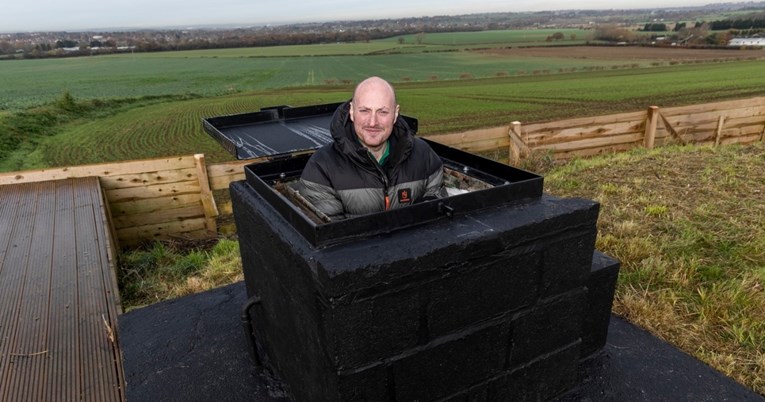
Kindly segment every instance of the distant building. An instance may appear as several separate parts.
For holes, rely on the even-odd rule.
[[[729,41],[728,46],[733,47],[741,47],[750,46],[761,47],[765,47],[765,38],[757,37],[752,37],[750,38],[734,38]]]

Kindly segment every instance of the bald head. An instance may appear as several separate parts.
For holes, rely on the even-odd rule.
[[[386,142],[390,136],[399,113],[399,106],[396,101],[394,89],[388,82],[378,77],[370,77],[359,83],[354,92],[353,98],[350,104],[349,113],[350,118],[353,122],[356,134],[362,144],[379,159],[379,155],[384,151]]]
[[[373,76],[366,79],[359,83],[354,90],[353,101],[356,101],[357,97],[361,93],[366,93],[367,91],[371,91],[379,93],[387,93],[391,98],[393,105],[396,105],[396,100],[395,91],[392,85],[385,80],[377,76]]]

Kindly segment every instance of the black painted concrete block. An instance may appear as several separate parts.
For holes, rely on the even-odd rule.
[[[550,297],[579,287],[586,286],[592,262],[592,253],[595,244],[596,232],[595,222],[591,222],[591,227],[579,232],[574,233],[550,245],[545,249],[543,258],[544,262],[541,293],[543,297]]]
[[[359,366],[399,354],[405,350],[416,346],[418,342],[418,329],[420,325],[420,296],[415,290],[407,289],[401,291],[382,294],[368,299],[346,303],[331,303],[328,309],[322,313],[327,343],[327,350],[334,364],[340,369]]]
[[[587,288],[580,288],[566,294],[542,302],[534,307],[526,314],[522,315],[515,320],[512,341],[512,351],[510,359],[510,367],[515,367],[523,365],[545,354],[577,341],[581,338],[582,323],[587,304]]]
[[[357,370],[351,370],[347,372],[339,372],[337,378],[337,389],[338,401],[358,402],[370,401],[392,401],[393,397],[388,378],[388,367],[382,364],[378,364],[373,366]]]
[[[537,298],[538,279],[541,259],[539,253],[530,253],[521,255],[508,257],[502,255],[494,256],[487,262],[469,271],[447,277],[428,286],[429,301],[427,305],[428,321],[428,333],[430,337],[437,337],[466,326],[489,319],[504,313],[515,311],[533,304]]]
[[[265,359],[289,385],[293,394],[300,400],[313,395],[328,395],[330,386],[332,369],[318,344],[322,338],[315,301],[310,283],[310,272],[298,254],[270,231],[263,230],[264,225],[268,225],[267,216],[256,213],[248,206],[262,201],[250,191],[242,181],[231,184],[230,191],[239,225],[239,238],[242,263],[250,268],[244,271],[248,296],[258,295],[262,301],[250,309],[258,344],[266,353]],[[310,382],[303,383],[295,382],[300,378],[311,378]],[[284,282],[286,277],[292,277],[294,281]],[[274,273],[280,268],[287,272]],[[264,254],[263,249],[272,251]]]
[[[470,387],[498,374],[503,370],[506,362],[510,325],[504,320],[477,328],[473,328],[472,331],[441,338],[417,350],[410,351],[392,364],[396,401],[409,401],[413,400],[426,401],[444,397]]]
[[[588,304],[586,286],[598,287],[600,274],[590,276],[592,248],[598,203],[545,196],[528,204],[489,209],[437,220],[418,227],[370,236],[327,247],[314,247],[281,215],[243,181],[230,185],[248,294],[261,296],[261,303],[252,308],[255,331],[276,372],[287,383],[296,400],[490,400],[500,378],[519,390],[512,395],[532,399],[544,395],[531,374],[540,375],[540,382],[555,391],[568,381],[567,362],[558,362],[560,350],[576,342],[576,353],[566,354],[576,365],[583,320]],[[554,363],[562,379],[548,378],[542,368]]]
[[[366,294],[404,287],[411,287],[417,284],[432,281],[454,272],[472,269],[471,263],[502,252],[505,248],[494,233],[488,231],[475,222],[469,220],[467,225],[461,225],[451,228],[448,222],[437,222],[433,225],[411,230],[403,230],[395,236],[382,236],[371,239],[362,239],[345,247],[338,247],[322,250],[316,262],[318,273],[317,278],[324,294],[329,297],[342,297],[359,292]],[[477,236],[466,235],[482,229],[487,232]]]
[[[547,355],[543,355],[528,364],[514,370],[505,376],[497,379],[489,384],[488,401],[538,402],[548,400],[566,391],[575,385],[578,379],[577,374],[578,365],[577,365],[581,342],[577,341]]]
[[[605,346],[613,301],[620,265],[618,261],[596,250],[593,255],[593,261],[588,282],[588,301],[587,312],[584,318],[582,332],[582,357],[588,356],[600,350]]]
[[[248,267],[243,270],[248,296],[258,295],[265,300],[269,299],[262,294],[269,290],[275,291],[274,285],[281,285],[279,292],[287,292],[290,297],[302,305],[311,305],[313,301],[314,278],[305,257],[293,244],[286,242],[271,229],[272,223],[264,213],[268,211],[267,209],[253,210],[250,205],[266,202],[250,190],[248,185],[243,182],[233,182],[229,188],[234,208],[235,219],[239,222],[237,228],[243,267]]]
[[[439,400],[439,402],[493,402],[488,399],[488,387],[489,381],[487,381],[478,385],[477,385],[453,395],[444,398]]]
[[[401,230],[394,233],[359,239],[351,243],[309,252],[308,257],[315,255],[316,277],[323,294],[329,297],[340,297],[360,290],[373,288],[384,284],[389,287],[408,286],[412,282],[439,275],[442,271],[509,250],[541,251],[550,240],[592,229],[597,219],[598,203],[579,199],[561,199],[545,196],[541,200],[525,204],[487,210],[463,216],[455,215],[452,219],[435,221],[427,225]],[[306,244],[298,239],[294,239],[296,245]]]

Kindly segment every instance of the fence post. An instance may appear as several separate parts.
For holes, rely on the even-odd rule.
[[[644,140],[644,146],[649,149],[654,147],[655,142],[655,138],[658,120],[659,114],[659,106],[651,106],[648,108]]]
[[[510,136],[509,149],[509,157],[508,164],[515,165],[520,163],[521,154],[521,150],[513,136],[517,136],[520,140],[521,126],[521,122],[517,121],[513,121],[509,130],[508,135]]]
[[[207,230],[214,233],[217,233],[216,217],[218,216],[218,210],[210,187],[205,160],[204,154],[195,154],[194,156],[200,188],[200,196],[204,211],[205,217],[205,225]]]
[[[715,146],[719,146],[721,138],[723,127],[725,120],[725,116],[721,115],[722,116],[719,116],[715,139]]]

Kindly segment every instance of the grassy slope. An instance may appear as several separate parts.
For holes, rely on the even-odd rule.
[[[616,156],[576,161],[545,176],[546,191],[561,196],[579,196],[597,200],[602,204],[597,248],[619,259],[622,265],[614,308],[617,313],[658,335],[759,392],[765,394],[765,205],[763,195],[765,188],[765,145],[761,143],[748,147],[729,146],[717,149],[692,147],[640,150]]]

